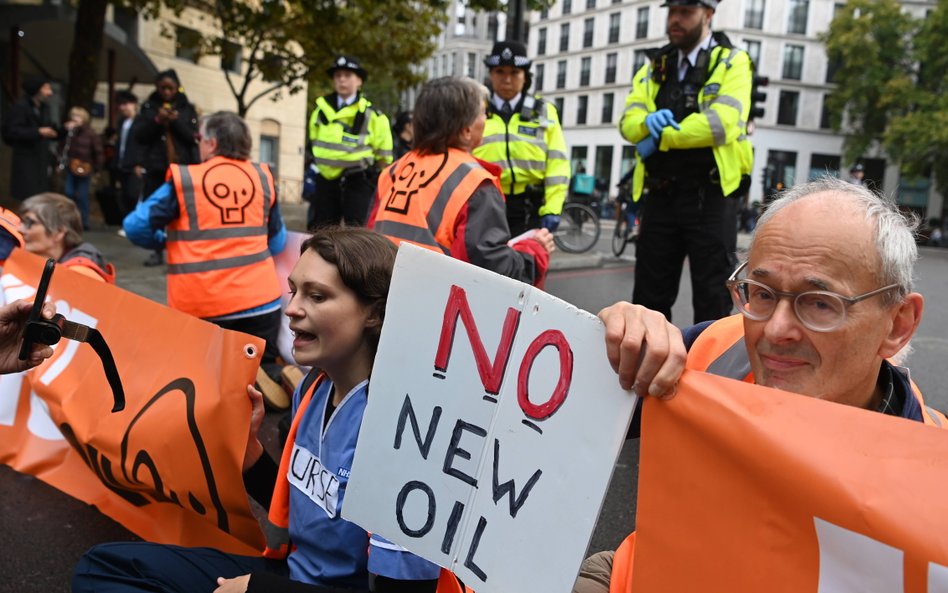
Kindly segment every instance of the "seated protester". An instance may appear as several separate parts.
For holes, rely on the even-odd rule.
[[[83,226],[79,210],[75,203],[64,195],[53,193],[42,193],[26,199],[20,206],[20,232],[23,237],[25,249],[31,253],[55,259],[58,263],[87,276],[113,284],[115,283],[115,269],[95,246],[82,240]]]
[[[414,148],[381,173],[369,226],[398,244],[405,241],[436,251],[514,279],[542,287],[549,264],[549,254],[554,248],[552,233],[544,228],[535,230],[531,236],[509,245],[511,237],[507,221],[504,196],[499,185],[500,168],[472,156],[472,150],[480,144],[485,127],[488,92],[484,86],[469,78],[443,77],[427,82],[417,98],[413,118]]]
[[[761,216],[744,263],[736,268],[727,284],[737,314],[715,321],[706,321],[681,331],[666,321],[662,314],[638,305],[620,302],[598,313],[605,326],[607,356],[618,373],[621,386],[642,395],[673,396],[681,373],[687,368],[946,429],[948,421],[943,414],[927,406],[920,390],[910,380],[908,370],[898,366],[921,320],[925,299],[913,289],[913,270],[918,256],[912,221],[906,219],[891,202],[867,188],[830,177],[797,185],[778,195]],[[615,551],[598,552],[584,562],[573,590],[577,593],[631,593],[635,543],[635,532]]]
[[[252,410],[248,447],[242,464],[248,493],[270,510],[264,532],[268,534],[266,557],[237,556],[208,548],[190,548],[141,542],[102,544],[91,549],[80,560],[73,577],[73,592],[135,591],[198,592],[275,592],[356,590],[435,592],[441,568],[413,555],[341,518],[341,510],[367,399],[371,371],[378,344],[396,252],[394,245],[382,236],[362,228],[323,227],[303,244],[301,257],[288,278],[291,297],[285,311],[294,334],[294,354],[297,364],[323,369],[311,372],[298,388],[292,402],[294,419],[279,468],[265,453],[257,435],[265,414],[261,394],[249,387]],[[336,492],[313,492],[312,486],[289,471],[290,459],[301,456],[326,468],[339,468],[333,478],[339,486]]]

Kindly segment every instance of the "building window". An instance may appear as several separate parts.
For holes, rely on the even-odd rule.
[[[268,164],[276,177],[278,172],[279,160],[280,123],[271,119],[263,119],[260,125],[259,156],[259,162]]]
[[[584,21],[583,48],[587,48],[593,46],[594,26],[594,18],[586,18]]]
[[[585,146],[574,146],[571,150],[571,156],[570,161],[573,174],[586,172],[586,162],[588,158],[588,148]]]
[[[563,0],[562,3],[562,13],[563,15],[567,15],[571,13],[572,0]]]
[[[492,13],[488,18],[487,33],[487,39],[492,40],[496,39],[497,37],[499,25],[497,15]]]
[[[840,163],[840,155],[832,155],[813,153],[811,157],[808,180],[812,181],[826,176],[839,177]]]
[[[113,23],[127,34],[129,43],[138,44],[138,12],[133,9],[115,5],[113,9]]]
[[[614,103],[614,93],[605,93],[603,95],[601,116],[601,120],[603,124],[611,123],[613,119]]]
[[[806,34],[808,15],[808,8],[809,0],[790,0],[789,5],[790,6],[787,32],[793,34],[799,34],[804,35]]]
[[[588,101],[588,96],[584,95],[580,95],[578,98],[576,121],[576,125],[582,125],[586,124],[587,119]]]
[[[540,93],[543,89],[544,83],[545,68],[545,64],[537,64],[535,74],[535,90]]]
[[[556,97],[554,100],[554,104],[559,118],[562,122],[562,115],[561,115],[564,111],[564,97]]]
[[[620,176],[623,176],[635,166],[635,156],[634,149],[635,147],[629,144],[625,144],[622,148],[620,156]]]
[[[537,45],[537,55],[541,56],[546,54],[547,36],[547,29],[544,27],[538,30]]]
[[[467,55],[467,62],[468,60],[467,69],[467,76],[471,78],[476,78],[477,54],[470,51]]]
[[[795,175],[797,157],[797,153],[791,151],[769,150],[767,157],[767,164],[765,168],[765,185],[764,189],[765,195],[771,195],[775,191],[784,189],[793,185],[795,181],[796,173]]]
[[[608,189],[608,185],[611,179],[612,171],[613,149],[613,145],[601,145],[596,147],[596,153],[595,174],[597,187],[602,184],[606,184],[606,189]]]
[[[606,60],[605,83],[613,83],[616,81],[617,69],[617,53],[610,53],[606,55]]]
[[[649,8],[650,7],[646,6],[638,9],[637,13],[636,28],[636,33],[635,38],[638,39],[646,38],[648,34]]]
[[[786,45],[784,53],[783,73],[782,77],[787,80],[802,80],[802,74],[804,47],[797,45]]]
[[[581,61],[580,87],[588,86],[590,82],[591,68],[591,57],[583,57]]]
[[[764,6],[765,0],[747,0],[745,12],[744,25],[745,28],[761,30],[763,28],[764,16]]]
[[[761,42],[756,40],[745,40],[745,48],[751,60],[755,64],[759,64],[760,62]]]
[[[608,43],[616,43],[619,41],[620,33],[620,29],[621,13],[612,13],[609,17],[609,24]]]
[[[235,74],[240,74],[242,63],[242,45],[225,40],[221,41],[221,65],[222,69]]]
[[[827,62],[826,73],[826,77],[825,81],[828,83],[832,83],[835,82],[835,77],[842,65],[842,60],[839,58],[835,59],[829,59]]]
[[[821,113],[820,124],[819,124],[821,129],[832,129],[832,120],[830,112],[828,105],[830,95],[826,94],[823,98]]]
[[[540,17],[543,21],[549,18],[549,8],[543,8],[540,13]],[[490,39],[494,39],[497,37],[493,37]]]
[[[560,60],[557,64],[557,71],[556,88],[561,89],[565,88],[566,84],[567,66],[566,60]]]
[[[780,91],[778,108],[777,121],[778,124],[795,126],[797,122],[797,116],[799,105],[799,92],[795,91]]]
[[[180,59],[186,60],[197,63],[200,56],[200,45],[202,38],[201,34],[195,30],[182,26],[176,26],[175,29],[176,36],[175,41],[175,56]]]
[[[643,66],[644,66],[647,60],[647,54],[645,50],[636,50],[633,55],[634,60],[633,67],[633,72],[637,72]]]
[[[569,31],[570,27],[569,23],[562,24],[560,29],[559,50],[561,52],[567,52],[569,45]]]
[[[588,10],[592,10],[596,8],[596,0],[586,0],[586,9]]]
[[[281,56],[268,52],[266,52],[258,63],[258,69],[260,70],[262,80],[266,82],[282,82],[284,63]]]

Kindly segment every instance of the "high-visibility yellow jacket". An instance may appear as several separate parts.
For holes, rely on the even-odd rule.
[[[375,166],[382,168],[393,161],[393,144],[390,125],[387,116],[373,108],[368,100],[360,94],[359,99],[337,111],[335,107],[335,95],[330,95],[333,99],[332,103],[325,97],[318,98],[309,121],[309,136],[315,161],[321,175],[328,179],[337,179],[347,170],[360,170]]]
[[[492,109],[487,119],[481,144],[472,152],[477,158],[497,165],[502,168],[501,187],[507,196],[523,193],[530,184],[544,187],[544,204],[539,211],[540,216],[561,213],[568,189],[570,169],[563,132],[555,107],[549,102],[527,95],[522,101],[520,107],[507,122]]]
[[[698,94],[698,112],[693,113],[680,122],[680,131],[668,126],[663,131],[658,149],[663,151],[711,147],[719,174],[723,195],[728,195],[738,188],[742,175],[751,173],[752,157],[746,137],[746,123],[749,115],[752,80],[752,64],[745,51],[718,45],[711,49],[708,77]],[[657,110],[656,99],[661,85],[655,72],[661,65],[648,61],[634,76],[632,89],[626,100],[624,112],[619,124],[620,133],[628,142],[637,143],[646,138],[649,132],[645,125],[646,116]],[[633,199],[639,200],[644,186],[645,164],[637,155],[633,183]]]

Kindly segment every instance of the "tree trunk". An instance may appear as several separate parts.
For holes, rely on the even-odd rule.
[[[76,16],[74,38],[69,57],[69,76],[66,108],[81,106],[91,110],[95,91],[98,82],[97,78],[101,53],[103,45],[105,18],[108,0],[79,0]]]

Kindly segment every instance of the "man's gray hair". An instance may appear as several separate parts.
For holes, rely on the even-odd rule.
[[[238,160],[250,160],[252,145],[252,139],[248,127],[242,118],[233,112],[219,111],[202,119],[201,126],[202,134],[217,141],[217,148],[214,156],[221,156]]]
[[[882,285],[895,284],[899,286],[898,297],[891,290],[883,298],[885,304],[890,305],[900,301],[901,297],[913,291],[913,274],[918,255],[915,234],[919,219],[913,214],[905,214],[899,211],[895,203],[879,193],[861,185],[852,184],[834,177],[826,176],[813,181],[793,186],[782,192],[766,209],[759,219],[751,244],[761,229],[781,210],[792,203],[822,193],[831,193],[846,197],[863,212],[867,221],[873,225],[874,241],[881,264],[878,279]]]

